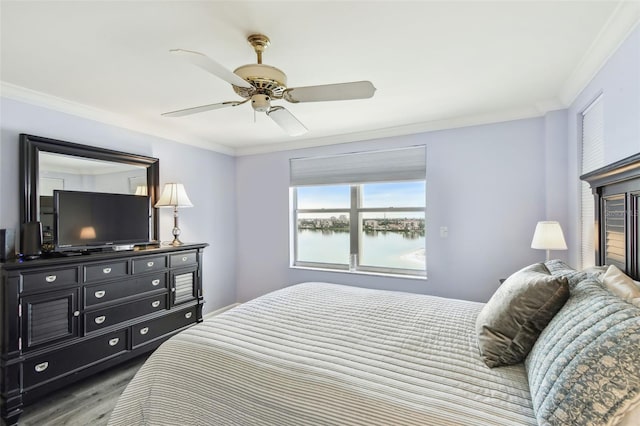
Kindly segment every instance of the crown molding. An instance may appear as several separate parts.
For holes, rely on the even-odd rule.
[[[273,152],[316,147],[337,144],[372,140],[384,138],[411,135],[429,132],[483,125],[540,117],[549,111],[542,111],[538,108],[526,108],[512,109],[484,114],[460,117],[449,119],[418,123],[402,126],[383,128],[367,131],[335,135],[319,138],[303,139],[290,142],[239,148],[235,150],[235,156],[244,156],[269,153]],[[555,101],[550,105],[558,105]]]
[[[609,18],[589,48],[560,91],[559,98],[566,108],[572,104],[578,96],[596,75],[640,23],[640,1],[634,0],[630,1],[621,1]]]
[[[126,116],[47,94],[9,83],[0,80],[0,96],[21,102],[83,118],[168,140],[173,142],[186,144],[232,156],[235,152],[232,148],[188,135],[174,129],[161,128],[157,125],[138,120],[134,120]]]

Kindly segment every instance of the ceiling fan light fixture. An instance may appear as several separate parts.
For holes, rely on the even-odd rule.
[[[298,119],[285,108],[281,106],[276,106],[267,111],[267,115],[282,128],[285,132],[291,136],[298,136],[303,134],[307,132],[308,130]]]
[[[256,94],[251,97],[251,104],[254,110],[258,112],[268,112],[271,107],[270,100],[271,100],[269,96],[264,94]]]

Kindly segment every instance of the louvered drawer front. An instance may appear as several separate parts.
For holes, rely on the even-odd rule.
[[[166,292],[155,296],[113,307],[102,309],[89,313],[85,313],[85,332],[90,332],[106,328],[112,325],[139,317],[154,312],[163,310],[167,308],[166,297]]]
[[[195,271],[193,271],[188,273],[178,274],[174,276],[175,293],[174,296],[174,304],[183,303],[195,299],[194,293]]]
[[[77,310],[77,289],[69,289],[30,296],[26,296],[21,299],[21,307],[24,333],[26,337],[23,341],[23,350],[27,350],[36,346],[69,338],[76,337],[77,316],[80,314]]]
[[[130,280],[126,280],[89,286],[84,286],[84,296],[85,306],[89,307],[136,295],[140,295],[145,293],[163,289],[166,289],[166,273],[157,273]]]
[[[170,256],[170,267],[173,268],[184,266],[193,265],[197,263],[197,256],[195,251],[193,252],[187,252],[176,254]]]
[[[72,285],[78,283],[78,268],[67,268],[69,269],[48,270],[43,272],[23,274],[23,290],[26,292],[41,290],[47,290],[67,285]]]
[[[60,338],[70,334],[69,319],[69,303],[67,299],[62,299],[32,304],[29,309],[30,343],[35,344]]]
[[[124,261],[94,265],[88,265],[84,266],[84,282],[90,282],[101,281],[128,275],[128,264],[126,260]]]
[[[29,359],[23,363],[23,385],[25,389],[63,375],[69,374],[78,369],[126,351],[127,347],[127,330],[122,330],[82,342],[61,350]]]
[[[154,257],[138,259],[133,259],[133,268],[132,273],[137,274],[154,271],[164,270],[166,267],[167,260],[165,256],[161,256],[159,257]]]
[[[179,311],[160,318],[133,326],[133,348],[162,336],[175,330],[196,322],[196,308],[195,306],[188,309]]]

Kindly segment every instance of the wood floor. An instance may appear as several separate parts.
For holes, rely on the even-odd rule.
[[[79,426],[106,426],[110,414],[122,392],[149,355],[144,355],[62,389],[46,397],[40,402],[25,407],[24,411],[19,420],[19,426],[56,426],[60,425]]]

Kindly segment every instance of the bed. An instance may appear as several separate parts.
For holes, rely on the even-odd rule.
[[[125,390],[111,416],[109,425],[539,425],[640,425],[640,301],[612,292],[606,281],[608,266],[578,272],[561,261],[550,261],[515,272],[486,304],[428,296],[313,282],[294,285],[263,296],[210,319],[171,338],[152,354]],[[503,297],[511,295],[512,284],[525,274],[541,274],[546,281],[559,283],[553,295],[562,299],[541,326],[520,358],[492,368],[488,363],[483,320],[490,321],[496,299],[509,311],[515,304]],[[638,251],[634,248],[621,260],[616,260],[627,283],[637,276]],[[609,168],[594,187],[596,197],[612,195],[597,188],[610,188],[610,179],[618,169]],[[599,239],[599,264],[611,254],[605,238]],[[625,197],[632,201],[640,189],[640,177],[637,187],[623,186]],[[632,240],[639,227],[630,223],[623,234]],[[516,311],[525,310],[529,295]],[[606,235],[607,225],[601,224],[601,235]]]

